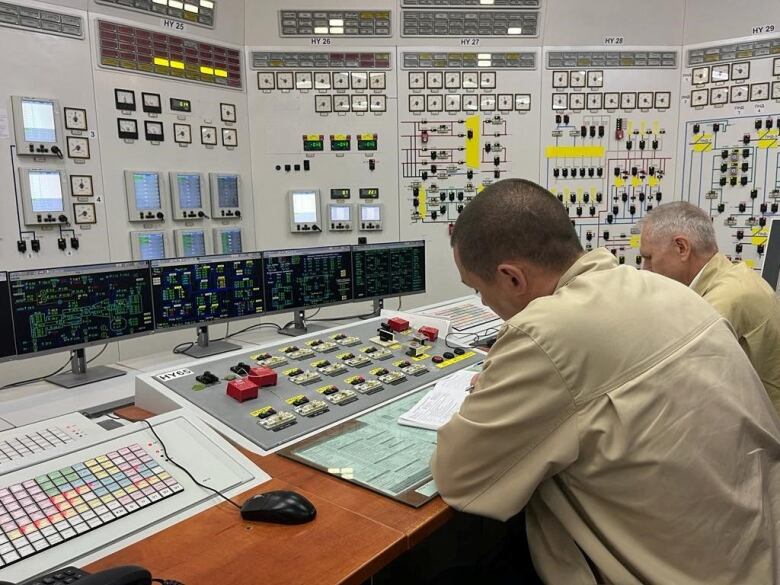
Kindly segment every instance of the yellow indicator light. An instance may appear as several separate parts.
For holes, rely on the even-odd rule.
[[[200,72],[204,74],[213,75],[214,73],[214,69],[205,66],[201,66],[200,68]]]
[[[220,69],[215,69],[214,72],[215,75],[219,77],[227,78],[228,74],[227,71]]]
[[[154,59],[154,63],[155,65],[164,66],[169,66],[169,62],[168,59],[163,58],[159,57],[155,57]]]
[[[183,62],[175,61],[170,61],[170,66],[171,68],[180,69],[184,69],[184,67],[185,67]]]

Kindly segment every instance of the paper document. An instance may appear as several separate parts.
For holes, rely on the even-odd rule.
[[[397,419],[399,424],[432,430],[436,430],[448,422],[454,414],[458,412],[462,403],[468,394],[470,387],[470,382],[475,373],[473,369],[466,369],[438,381],[432,389],[413,407]]]

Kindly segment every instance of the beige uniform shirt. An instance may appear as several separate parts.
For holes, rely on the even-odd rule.
[[[688,287],[657,275],[620,265],[608,251],[600,249],[582,256],[563,277],[552,295],[537,299],[506,323],[489,354],[475,389],[452,420],[440,429],[431,469],[443,499],[459,510],[505,520],[526,507],[529,544],[536,569],[545,582],[556,585],[605,583],[683,585],[780,584],[780,424],[760,381],[725,321]],[[599,574],[593,573],[583,553],[589,558]]]
[[[778,413],[780,413],[780,301],[771,288],[758,274],[743,263],[734,264],[722,254],[718,253],[706,264],[697,278],[691,285],[692,289],[713,305],[718,312],[730,322],[736,333],[740,344],[758,373]]]

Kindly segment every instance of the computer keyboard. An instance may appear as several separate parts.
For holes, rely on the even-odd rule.
[[[136,443],[61,469],[8,486],[0,488],[0,569],[127,515],[152,505],[183,490],[182,486],[164,469],[159,465],[145,449]]]
[[[77,582],[90,574],[75,567],[65,567],[45,575],[28,580],[17,585],[69,585]]]

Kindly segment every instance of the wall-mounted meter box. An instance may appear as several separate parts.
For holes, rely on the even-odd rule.
[[[161,231],[135,231],[130,233],[133,260],[149,260],[162,259],[166,258],[166,251],[168,248],[166,233]]]
[[[70,209],[68,201],[65,172],[54,169],[39,169],[19,168],[24,224],[30,226],[39,226],[65,224],[69,222],[66,210]]]
[[[288,192],[290,213],[290,232],[299,234],[316,233],[321,232],[320,209],[320,194],[318,190],[294,190]]]
[[[243,252],[243,229],[235,227],[222,227],[213,229],[214,239],[214,254],[230,254]]]
[[[52,99],[12,96],[12,108],[13,112],[17,154],[21,156],[52,156],[63,157],[59,101]]]
[[[194,172],[171,171],[170,176],[171,194],[173,219],[178,221],[202,219],[207,217],[205,209],[206,200],[205,181],[202,173]]]
[[[240,218],[241,214],[240,203],[241,199],[240,188],[241,187],[240,176],[236,174],[218,173],[209,173],[209,177],[211,198],[211,211],[213,219],[232,218]]]
[[[203,256],[211,254],[211,239],[206,237],[206,230],[202,229],[181,229],[174,230],[175,248],[177,257],[186,257]]]
[[[125,170],[125,183],[129,222],[150,222],[165,221],[163,202],[166,195],[166,186],[161,173],[154,171],[135,171]]]
[[[350,204],[327,204],[328,216],[328,231],[352,231],[352,222],[353,206]]]
[[[382,204],[359,204],[360,222],[360,231],[381,231],[383,228],[383,208]]]

